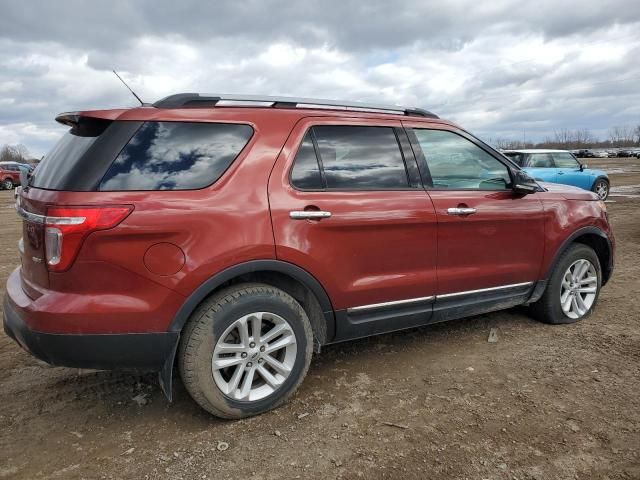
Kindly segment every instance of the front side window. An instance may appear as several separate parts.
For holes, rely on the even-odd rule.
[[[555,168],[552,155],[549,153],[532,153],[534,154],[529,154],[527,162],[527,167],[538,168]]]
[[[556,167],[561,168],[579,168],[578,162],[572,154],[568,152],[556,152],[552,154],[554,162]]]
[[[446,189],[461,189],[500,190],[509,188],[511,181],[507,166],[502,163],[478,146],[469,140],[452,132],[439,130],[413,129],[419,146],[423,153],[432,179],[433,188]]]
[[[319,157],[327,188],[332,189],[350,190],[355,189],[400,189],[409,188],[408,176],[398,142],[392,127],[346,126],[333,126],[323,125],[313,127],[312,131],[317,143]]]
[[[254,129],[247,125],[208,123],[171,122],[145,122],[121,151],[100,182],[99,191],[147,190],[182,190],[203,188],[215,182],[231,164],[250,139]]]

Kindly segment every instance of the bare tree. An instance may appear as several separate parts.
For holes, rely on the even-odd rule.
[[[636,132],[637,129],[629,126],[614,126],[609,129],[608,136],[611,143],[615,146],[620,147],[624,147],[633,146],[635,142]]]
[[[27,162],[30,158],[30,154],[26,146],[20,144],[15,145],[5,145],[0,148],[0,161],[7,161],[23,163]]]

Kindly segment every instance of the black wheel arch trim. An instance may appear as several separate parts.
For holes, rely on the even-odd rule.
[[[236,277],[250,273],[271,271],[280,273],[290,276],[305,286],[314,294],[320,305],[327,323],[327,340],[331,339],[335,330],[335,317],[333,307],[329,297],[324,288],[316,278],[307,271],[296,265],[285,261],[272,259],[273,260],[254,260],[235,265],[227,268],[214,275],[205,281],[191,293],[177,312],[168,329],[172,332],[180,332],[191,314],[204,299],[220,286]]]
[[[601,265],[603,273],[602,285],[605,285],[609,279],[612,273],[614,260],[612,243],[607,234],[599,228],[594,226],[586,226],[578,229],[566,238],[556,252],[550,265],[545,273],[544,279],[549,279],[561,256],[574,241],[582,236],[589,234],[594,234],[602,238],[606,241],[609,257],[609,265]]]

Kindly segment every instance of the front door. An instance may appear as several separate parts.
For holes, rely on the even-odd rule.
[[[399,121],[314,117],[300,120],[294,129],[277,161],[269,181],[269,197],[275,240],[277,258],[294,264],[310,272],[325,288],[336,311],[337,338],[344,339],[426,323],[429,318],[436,287],[436,250],[437,224],[433,204],[421,185],[418,171],[405,134]]]
[[[557,169],[554,162],[552,154],[548,152],[538,152],[534,153],[523,154],[525,158],[523,167],[526,172],[537,181],[550,182],[560,182],[557,175]]]
[[[587,190],[591,189],[591,185],[592,181],[591,176],[581,170],[579,161],[569,152],[554,152],[553,155],[554,162],[556,167],[556,182],[576,186]]]
[[[439,299],[481,296],[486,292],[514,291],[517,295],[530,290],[539,277],[544,247],[544,220],[542,204],[535,194],[525,195],[514,193],[511,188],[511,176],[505,162],[480,142],[464,132],[454,130],[420,127],[407,122],[408,126],[414,126],[408,132],[418,159],[429,184],[427,190],[434,204],[438,222],[438,281],[437,294]]]

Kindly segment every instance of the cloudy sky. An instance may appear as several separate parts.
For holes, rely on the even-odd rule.
[[[24,143],[35,156],[45,153],[64,130],[52,120],[57,113],[75,109],[132,106],[136,103],[110,71],[114,67],[146,102],[183,91],[286,95],[396,103],[426,108],[457,122],[487,140],[498,138],[541,140],[558,128],[586,128],[603,138],[610,126],[640,124],[640,0],[576,1],[569,0],[415,1],[346,0],[305,2],[252,0],[221,2],[175,0],[121,1],[72,1],[0,0],[0,143]]]

